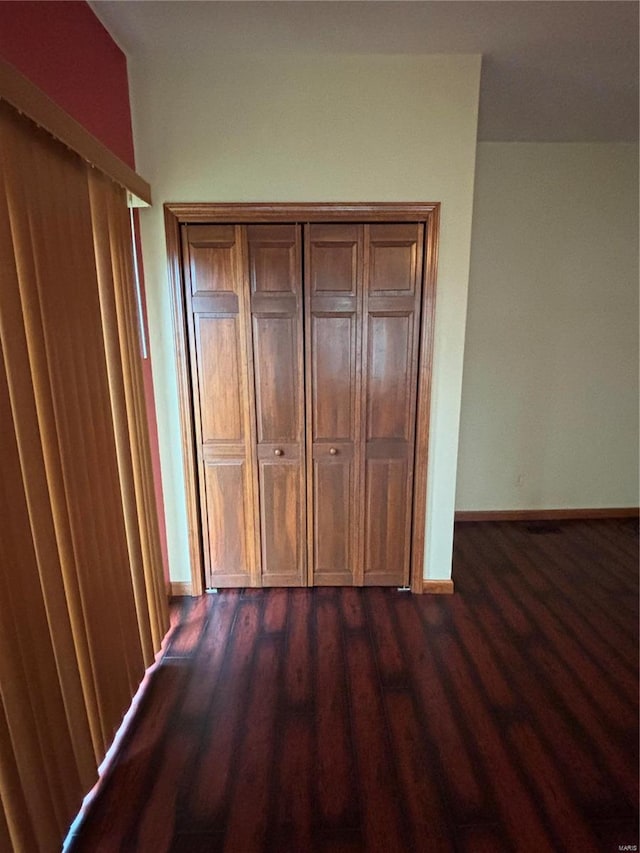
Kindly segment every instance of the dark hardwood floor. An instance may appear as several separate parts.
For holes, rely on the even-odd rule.
[[[455,529],[454,596],[414,596],[389,589],[244,590],[175,601],[173,615],[178,624],[112,768],[75,836],[73,853],[255,851],[338,853],[412,851],[618,851],[638,844],[638,530],[636,521],[462,524]]]

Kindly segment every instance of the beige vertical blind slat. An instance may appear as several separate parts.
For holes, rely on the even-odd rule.
[[[27,145],[18,135],[9,140],[8,150],[14,158],[12,173],[16,184],[10,200],[12,213],[29,200],[27,211],[29,231],[16,242],[18,259],[33,255],[35,276],[20,278],[21,291],[36,293],[52,390],[66,502],[69,509],[75,557],[75,566],[62,568],[78,576],[97,701],[99,737],[95,745],[97,754],[102,754],[112,735],[113,720],[127,698],[128,686],[120,667],[107,678],[103,678],[115,656],[126,661],[126,652],[119,647],[119,609],[111,592],[113,571],[124,562],[121,523],[108,524],[113,500],[108,489],[110,446],[103,436],[104,426],[99,407],[102,396],[99,353],[95,342],[100,340],[94,317],[97,305],[86,169],[74,156],[53,146],[40,150],[47,138],[39,133],[40,145],[33,140]]]
[[[148,501],[148,494],[151,483],[150,454],[140,364],[129,227],[129,221],[121,190],[99,172],[92,171],[89,176],[99,286],[109,369],[109,378],[113,391],[112,398],[121,404],[113,408],[119,463],[123,482],[130,485],[121,492],[127,507],[129,550],[131,565],[140,569],[132,572],[142,647],[147,665],[153,660],[153,650],[161,640],[166,622],[166,599],[164,595],[158,600],[159,587],[155,579],[154,568],[160,561],[156,518]],[[115,334],[108,336],[106,330],[114,330]],[[139,452],[132,454],[131,447],[136,447]]]
[[[29,793],[24,799],[36,810],[41,820],[35,829],[37,837],[48,837],[64,828],[65,808],[70,810],[69,789],[65,784],[55,802],[48,797],[47,789],[58,785],[61,774],[68,772],[70,783],[79,785],[78,773],[67,726],[43,598],[41,594],[36,550],[31,535],[31,520],[23,483],[22,468],[17,438],[11,423],[12,404],[5,370],[0,377],[0,445],[3,451],[2,486],[0,493],[0,514],[4,522],[0,546],[0,559],[3,570],[0,574],[0,681],[8,736],[14,752],[13,764]],[[60,731],[60,736],[51,740],[50,730]],[[15,792],[12,788],[6,794],[10,800],[15,800]],[[10,576],[8,568],[15,568]],[[16,563],[17,553],[21,559]],[[3,358],[0,367],[5,367]]]
[[[64,652],[66,627],[62,619],[54,638],[48,628],[47,602],[54,608],[57,566],[50,560],[52,540],[45,484],[42,480],[41,446],[34,406],[27,339],[27,327],[34,310],[21,289],[33,267],[25,264],[22,269],[12,263],[5,217],[0,231],[3,285],[0,289],[0,328],[3,352],[2,415],[2,547],[1,597],[0,688],[10,734],[18,747],[15,760],[22,776],[54,786],[63,770],[78,785],[77,763],[70,747],[65,709],[61,697],[61,682],[56,662],[56,642],[60,653]],[[72,807],[66,783],[62,788],[54,814],[59,829],[64,825],[65,811]],[[6,199],[11,197],[10,181],[5,181]],[[41,803],[37,809],[44,818],[49,812]],[[49,730],[60,731],[60,737],[51,740]],[[51,595],[48,600],[43,594],[44,585]],[[37,527],[38,537],[31,534]]]
[[[7,722],[6,711],[0,704],[0,834],[1,850],[38,850],[38,843],[26,798],[26,794],[16,764],[14,751]],[[57,828],[48,820],[48,816],[45,812],[44,820],[40,821],[38,827],[40,838],[44,837],[45,844],[57,836]],[[48,831],[51,835],[47,836]]]
[[[3,286],[0,295],[0,329],[4,329],[2,340],[7,357],[12,360],[16,402],[13,413],[13,424],[26,448],[23,458],[24,476],[16,488],[25,488],[30,498],[32,513],[38,524],[37,546],[41,554],[40,573],[46,585],[45,601],[57,626],[55,634],[56,658],[71,708],[76,709],[78,698],[87,704],[88,715],[68,714],[76,751],[77,760],[86,781],[91,778],[99,750],[85,748],[87,726],[97,713],[95,692],[90,689],[92,674],[85,632],[72,633],[72,624],[82,624],[83,618],[77,575],[73,572],[64,573],[63,567],[73,565],[74,556],[69,517],[67,508],[44,338],[37,295],[33,289],[21,291],[16,254],[21,254],[20,275],[23,282],[36,275],[33,256],[29,251],[20,252],[20,235],[28,237],[30,229],[25,211],[14,208],[10,219],[7,205],[9,197],[4,168],[0,174],[0,225]],[[3,138],[9,143],[8,132]],[[26,344],[30,333],[30,347]]]
[[[0,441],[3,457],[0,491],[0,790],[0,850],[7,836],[16,853],[57,850],[84,795],[96,780],[96,770],[148,665],[152,662],[169,624],[162,572],[136,325],[131,250],[125,192],[5,104],[0,104],[0,341]]]

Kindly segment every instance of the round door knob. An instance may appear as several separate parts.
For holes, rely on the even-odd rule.
[[[275,449],[274,452],[275,456],[279,457],[283,455],[283,451],[280,449]]]
[[[337,449],[333,447],[331,447],[329,453],[330,451],[330,455],[334,456],[337,455]]]

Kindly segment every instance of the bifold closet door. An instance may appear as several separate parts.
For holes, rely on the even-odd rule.
[[[191,361],[194,417],[198,455],[201,513],[207,587],[257,585],[278,586],[306,584],[306,509],[302,303],[302,250],[300,225],[189,225],[182,232]]]
[[[410,573],[417,380],[424,226],[417,223],[383,223],[379,224],[312,224],[306,227],[306,307],[307,413],[308,479],[311,485],[309,507],[309,559],[314,584],[381,585],[407,585]]]
[[[303,337],[302,314],[302,259],[301,226],[285,224],[264,225],[246,227],[251,307],[257,438],[258,493],[262,584],[266,586],[306,585],[305,522],[306,518]]]
[[[242,227],[230,225],[190,225],[183,228],[183,254],[196,448],[197,454],[206,586],[249,586],[259,582],[255,502],[256,483],[253,391],[250,373],[252,366],[249,315],[249,295],[246,285]]]
[[[312,224],[305,227],[305,276],[307,423],[307,476],[310,487],[309,493],[308,558],[313,585],[358,585],[362,583],[361,542],[359,523],[360,482],[361,382],[362,275],[363,267],[364,226],[355,224]]]
[[[208,586],[387,585],[407,585],[410,574],[418,353],[424,232],[420,223],[316,223],[310,224],[190,225],[183,228],[183,251],[206,577]]]
[[[362,336],[362,378],[363,413],[361,425],[360,449],[363,483],[360,498],[360,527],[363,538],[362,564],[365,585],[408,585],[410,575],[414,460],[424,226],[417,223],[381,223],[364,226],[365,260]]]

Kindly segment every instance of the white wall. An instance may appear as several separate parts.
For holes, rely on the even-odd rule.
[[[223,55],[213,52],[186,56],[134,56],[129,63],[137,168],[152,185],[155,206],[141,215],[151,341],[172,580],[188,580],[188,547],[169,290],[167,282],[162,203],[169,201],[441,201],[442,210],[428,491],[426,575],[433,578],[450,577],[452,532],[472,210],[480,56],[416,56],[248,54]]]
[[[461,510],[638,506],[638,147],[627,144],[551,144],[481,143],[478,151],[456,505]]]

